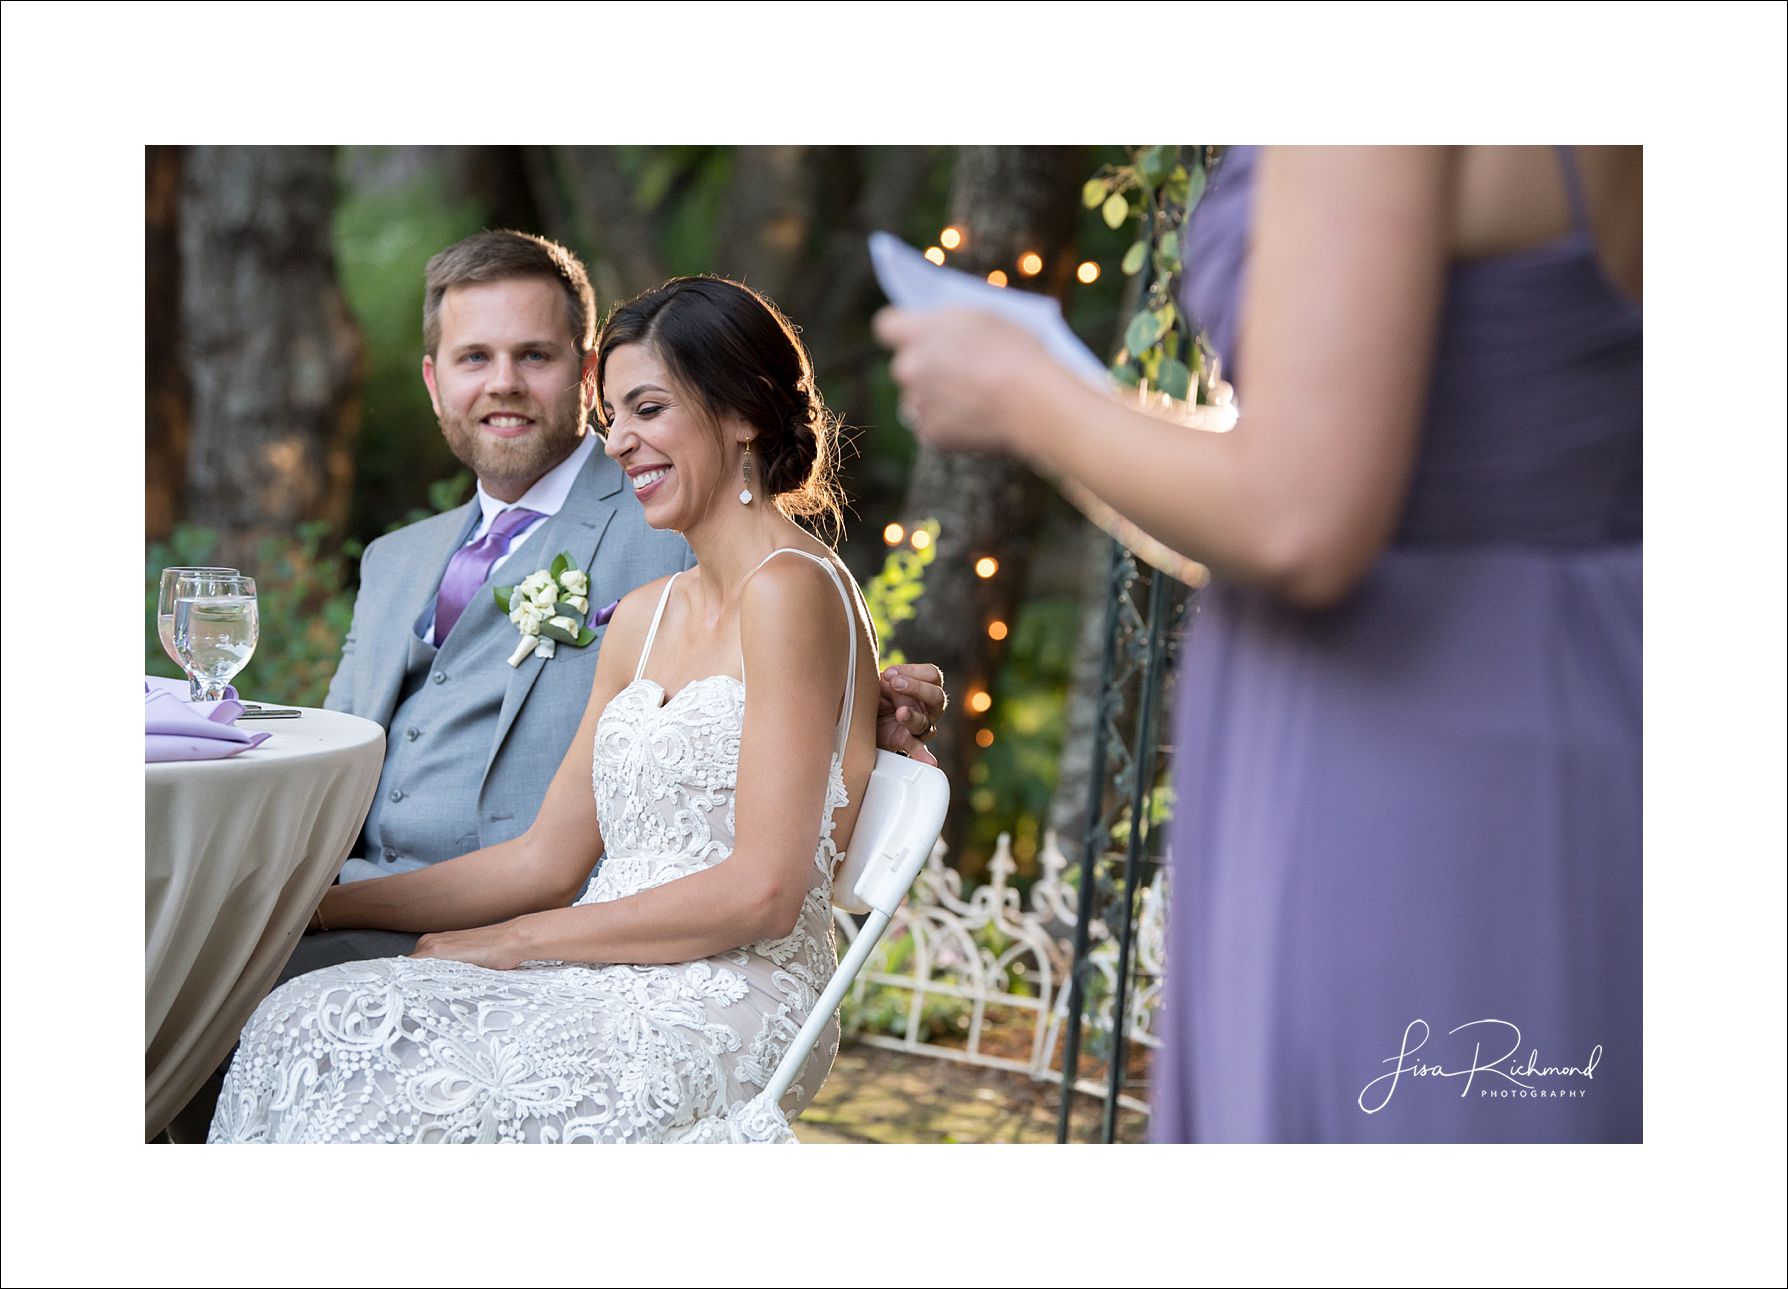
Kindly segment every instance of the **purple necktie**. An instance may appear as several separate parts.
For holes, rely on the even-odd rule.
[[[484,536],[458,550],[452,557],[439,587],[435,615],[435,646],[441,646],[474,595],[483,585],[494,564],[506,554],[516,531],[540,517],[540,512],[522,508],[514,508],[499,513]]]

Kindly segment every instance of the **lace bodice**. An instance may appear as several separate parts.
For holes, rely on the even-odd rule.
[[[596,731],[592,773],[598,820],[607,851],[596,878],[580,903],[609,901],[712,866],[732,854],[735,828],[734,807],[744,703],[744,681],[719,673],[691,682],[667,700],[659,683],[640,677],[622,690],[603,712]],[[841,762],[833,756],[821,840],[814,859],[814,882],[825,885],[826,898],[837,857],[832,838],[834,811],[847,802]]]
[[[580,905],[618,899],[722,863],[732,855],[735,838],[735,800],[746,687],[740,678],[720,673],[692,681],[666,700],[661,684],[637,677],[604,709],[596,732],[592,771],[598,818],[606,848],[601,867]],[[837,961],[830,884],[839,857],[832,838],[836,811],[849,801],[838,754],[831,761],[821,831],[799,920],[789,933],[717,957],[739,966],[754,958],[774,964],[779,981],[800,987],[777,1008],[776,1027],[787,1044],[835,967]],[[766,1083],[782,1050],[766,1029],[752,1046],[751,1082]]]

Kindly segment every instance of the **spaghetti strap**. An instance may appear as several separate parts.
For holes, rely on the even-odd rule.
[[[844,606],[849,630],[847,661],[847,676],[841,715],[835,740],[835,754],[842,758],[850,727],[854,704],[857,642],[857,617],[852,598],[832,561],[795,547],[779,547],[771,552],[750,571],[754,574],[777,555],[786,553],[798,555],[821,566],[831,578]],[[741,683],[745,681],[745,662],[741,648],[740,667]]]
[[[1559,161],[1572,230],[1589,235],[1594,235],[1580,171],[1574,149],[1567,145],[1555,145],[1554,150]]]
[[[639,660],[633,680],[636,682],[642,678],[645,666],[653,645],[668,599],[671,587],[681,572],[680,570],[668,579],[658,602]]]

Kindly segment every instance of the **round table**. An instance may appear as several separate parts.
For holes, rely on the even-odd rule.
[[[299,717],[246,722],[244,728],[268,731],[273,737],[248,751],[221,760],[149,763],[146,769],[146,1138],[156,1137],[224,1059],[254,1008],[273,985],[316,905],[355,843],[377,785],[386,738],[380,726],[357,716],[303,707]]]

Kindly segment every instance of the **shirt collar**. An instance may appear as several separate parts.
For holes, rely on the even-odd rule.
[[[480,532],[487,530],[497,515],[506,510],[518,507],[536,511],[545,516],[555,515],[562,507],[579,473],[598,444],[597,434],[586,431],[573,451],[562,461],[542,476],[515,502],[503,501],[488,494],[480,482],[476,491],[482,514]]]

